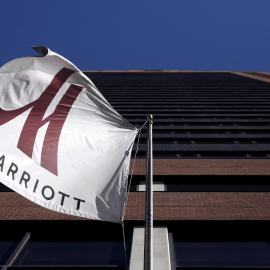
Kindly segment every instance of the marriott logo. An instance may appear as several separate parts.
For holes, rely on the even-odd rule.
[[[51,115],[43,119],[46,112],[53,99],[65,82],[75,71],[63,67],[55,76],[49,85],[38,99],[18,109],[10,111],[6,111],[0,108],[0,126],[10,121],[27,110],[31,108],[31,110],[26,120],[20,135],[17,147],[29,157],[32,158],[33,150],[38,130],[47,123],[49,123],[42,146],[41,159],[40,165],[47,170],[56,175],[58,175],[57,157],[58,155],[58,146],[61,132],[70,110],[74,102],[82,90],[82,86],[71,84]]]

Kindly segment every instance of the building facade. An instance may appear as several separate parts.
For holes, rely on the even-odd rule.
[[[261,72],[150,71],[136,70],[138,71],[84,71],[85,75],[89,77],[114,108],[132,124],[139,128],[145,123],[147,114],[153,114],[154,198],[154,269],[233,268],[270,268],[270,242],[268,230],[270,223],[270,186],[267,181],[270,173],[270,74]],[[2,185],[0,187],[0,264],[3,269],[16,268],[56,268],[123,269],[137,270],[142,269],[143,259],[143,231],[145,210],[146,128],[143,127],[139,139],[138,152],[134,161],[137,139],[134,145],[133,156],[130,165],[130,174],[132,178],[125,217],[124,229],[118,224],[83,219],[50,211],[31,202]]]

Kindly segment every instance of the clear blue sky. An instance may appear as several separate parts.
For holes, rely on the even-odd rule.
[[[270,71],[270,0],[48,0],[44,1],[32,0],[0,0],[0,51],[0,66],[14,58],[32,55],[36,55],[31,46],[44,45],[67,58],[82,70],[116,70],[139,69],[165,69],[198,70]]]

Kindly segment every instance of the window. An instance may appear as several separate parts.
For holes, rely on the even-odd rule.
[[[33,242],[29,241],[13,264],[14,265],[49,265],[62,266],[66,265],[79,266],[103,266],[124,266],[125,262],[125,257],[123,243],[121,242],[45,242]]]
[[[270,242],[183,242],[175,241],[174,245],[176,264],[177,267],[247,267],[261,267],[270,266]]]
[[[76,268],[85,267],[92,269],[126,269],[126,255],[128,261],[132,234],[130,228],[125,228],[126,242],[127,251],[125,251],[123,240],[123,234],[121,225],[107,222],[90,221],[84,220],[79,221],[73,220],[69,220],[53,221],[49,220],[47,221],[16,221],[11,222],[1,221],[0,250],[0,267],[6,267],[11,269],[24,267],[33,269],[40,268],[45,268],[56,269],[70,267]]]
[[[0,265],[4,265],[5,263],[9,258],[12,253],[16,248],[19,242],[13,241],[1,241],[0,244]]]
[[[171,257],[176,269],[195,267],[201,267],[208,268],[212,267],[219,268],[261,268],[270,267],[270,239],[268,236],[268,231],[269,221],[256,221],[182,221],[170,223],[168,228],[169,234]]]

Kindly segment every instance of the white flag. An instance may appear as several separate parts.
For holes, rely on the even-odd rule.
[[[28,57],[16,59],[4,65],[0,70],[0,181],[7,186],[25,197],[42,206],[58,212],[94,219],[120,223],[122,221],[131,152],[138,130],[115,111],[90,80],[68,60],[44,47],[34,48],[44,55],[40,57]]]

